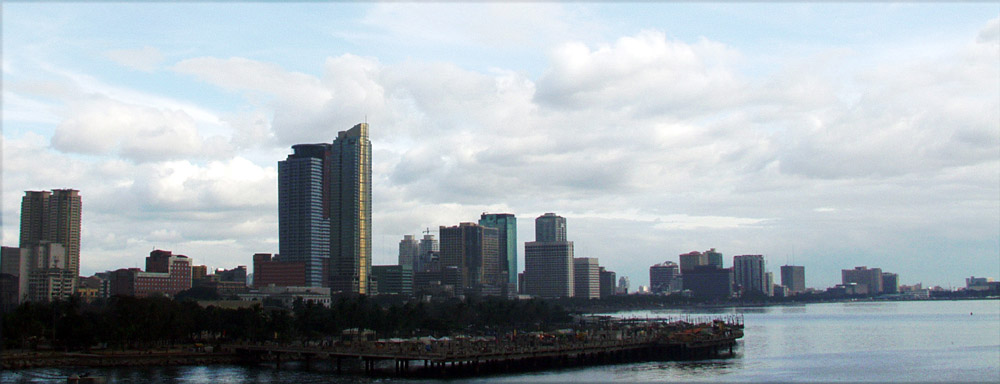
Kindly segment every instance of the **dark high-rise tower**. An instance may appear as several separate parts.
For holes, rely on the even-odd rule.
[[[506,287],[508,294],[516,293],[517,283],[517,232],[516,219],[513,214],[505,213],[493,214],[487,213],[483,213],[479,221],[479,225],[498,229],[499,233],[499,263],[501,271],[501,280],[499,283]]]
[[[440,258],[442,267],[456,267],[460,275],[461,288],[463,292],[473,292],[483,295],[500,295],[502,291],[500,284],[501,267],[498,258],[498,229],[478,225],[474,223],[462,223],[457,226],[447,227],[443,226],[439,227],[440,240]]]
[[[562,242],[567,241],[566,228],[566,219],[553,213],[546,213],[535,220],[536,226],[535,242]]]
[[[331,289],[340,291],[367,294],[371,263],[372,169],[371,144],[368,137],[368,123],[359,123],[349,130],[340,132],[331,147],[329,192],[330,226],[330,269]]]
[[[294,153],[278,163],[279,183],[279,257],[280,261],[305,263],[305,285],[317,287],[326,285],[327,272],[326,268],[330,255],[330,228],[328,187],[329,175],[328,159],[330,155],[330,144],[300,144],[292,146]]]
[[[367,294],[371,255],[371,145],[368,139],[368,124],[361,123],[346,131],[341,131],[332,144],[302,144],[293,146],[294,153],[279,164],[279,261],[305,262],[306,286],[329,286],[337,291]]]

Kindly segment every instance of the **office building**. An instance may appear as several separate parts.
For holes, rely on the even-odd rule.
[[[483,213],[479,221],[479,225],[491,228],[496,228],[498,231],[498,242],[499,262],[502,277],[501,282],[504,286],[508,296],[516,293],[518,267],[517,264],[517,247],[518,249],[516,219],[515,215],[507,213]]]
[[[865,266],[860,266],[850,270],[842,270],[842,285],[846,286],[853,283],[865,287],[861,289],[855,289],[854,294],[879,294],[883,292],[882,279],[882,272],[880,268],[875,268],[869,269]]]
[[[535,242],[556,242],[567,241],[567,228],[566,219],[553,213],[546,213],[536,219]]]
[[[441,238],[440,247],[440,261],[442,267],[457,267],[461,277],[459,284],[465,294],[474,293],[482,295],[499,295],[506,286],[506,279],[501,279],[501,271],[499,261],[499,240],[498,229],[486,227],[473,223],[462,223],[451,227],[440,226],[439,233]]]
[[[258,253],[253,255],[254,276],[252,285],[256,288],[271,286],[290,287],[303,287],[307,286],[305,262],[297,261],[281,261],[279,257],[275,257],[268,253]]]
[[[28,277],[30,269],[30,249],[14,247],[2,247],[2,251],[0,251],[0,311],[7,312],[14,309],[21,303],[26,301],[28,292]]]
[[[51,294],[31,295],[36,299],[47,297],[55,298],[66,294],[63,289],[68,286],[68,294],[72,296],[79,273],[80,253],[81,218],[82,203],[79,191],[71,189],[57,189],[50,191],[26,191],[21,203],[20,243],[19,248],[31,249],[43,244],[46,249],[43,253],[51,249],[49,244],[59,244],[66,257],[54,255],[50,259],[59,262],[58,268],[51,265],[44,266],[44,271],[39,271],[39,277],[32,279],[38,284],[49,284],[54,290],[46,288]],[[46,265],[43,260],[35,260],[35,264]],[[35,255],[40,249],[34,249]],[[57,272],[52,269],[57,268],[61,270]]]
[[[574,278],[574,297],[589,299],[595,299],[600,298],[600,272],[598,258],[573,258],[574,270],[573,274]]]
[[[111,272],[110,279],[111,295],[146,297],[156,294],[171,296],[192,287],[192,273],[191,269],[192,263],[188,257],[183,255],[173,255],[171,251],[153,250],[146,259],[146,272],[137,268],[121,269]]]
[[[372,180],[372,167],[371,144],[369,140],[367,123],[360,123],[346,131],[341,131],[331,147],[330,202],[330,233],[331,251],[330,258],[331,286],[333,290],[363,294],[367,294],[367,284],[370,277],[371,258]]]
[[[653,293],[668,293],[680,290],[680,270],[678,265],[671,261],[665,261],[664,263],[656,264],[649,268],[650,290]]]
[[[536,242],[525,242],[525,294],[547,298],[573,297],[574,293],[574,261],[573,242],[566,240],[566,219],[551,213],[547,213],[535,219],[536,229]]]
[[[440,271],[439,254],[440,248],[439,243],[435,236],[430,234],[425,234],[420,241],[418,248],[418,257],[415,263],[415,272],[419,272]]]
[[[330,144],[300,144],[293,146],[293,154],[288,155],[286,160],[278,162],[279,194],[279,256],[276,261],[282,261],[300,263],[304,266],[305,280],[304,286],[320,287],[328,284],[328,272],[323,267],[329,263],[330,253],[330,213],[329,170]]]
[[[705,263],[708,265],[712,265],[718,268],[724,268],[723,261],[723,253],[717,252],[715,248],[711,248],[703,253],[705,257]]]
[[[626,276],[621,276],[618,281],[618,285],[616,288],[616,294],[621,295],[626,295],[629,293],[630,283],[630,279]]]
[[[781,280],[781,284],[787,288],[785,294],[789,296],[805,292],[805,287],[804,266],[785,265],[780,267]]]
[[[764,259],[762,255],[739,255],[733,257],[733,266],[735,283],[738,289],[737,291],[743,296],[763,295],[766,296],[769,290],[766,278],[766,273]]]
[[[29,264],[27,268],[27,301],[40,302],[48,302],[60,300],[67,300],[74,295],[77,276],[67,266],[70,262],[68,253],[62,244],[49,242],[43,240],[27,248],[27,256],[26,260]]]
[[[682,274],[683,278],[682,281],[684,290],[690,291],[691,295],[695,297],[713,299],[727,299],[733,295],[733,268],[718,268],[713,265],[700,265]]]
[[[332,144],[301,144],[293,146],[293,153],[279,163],[279,261],[300,262],[305,265],[306,286],[329,286],[335,291],[365,294],[370,276],[371,246],[371,145],[369,140],[367,123],[361,123],[346,131],[341,131]]]
[[[599,289],[601,298],[606,298],[612,296],[616,294],[616,272],[606,270],[605,267],[599,267],[599,282],[600,280]]]
[[[693,251],[688,253],[679,255],[679,267],[682,274],[694,269],[696,267],[701,266],[708,265],[708,259],[706,255],[700,252]],[[717,268],[721,268],[721,266],[717,266]]]
[[[891,294],[899,293],[898,274],[893,273],[883,272],[882,275],[882,293]]]
[[[404,238],[400,242],[398,248],[398,265],[407,267],[413,270],[418,262],[420,254],[420,249],[419,242],[415,239],[413,235],[404,235]]]
[[[247,266],[237,266],[236,268],[230,269],[217,269],[215,273],[216,279],[221,282],[232,282],[239,283],[246,287],[247,283]]]
[[[414,279],[413,270],[400,265],[378,265],[372,267],[371,271],[373,279],[376,283],[378,295],[400,295],[409,297],[413,295],[413,283]]]

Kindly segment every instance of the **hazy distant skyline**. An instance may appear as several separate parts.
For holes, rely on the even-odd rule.
[[[250,264],[253,252],[277,252],[277,165],[297,143],[332,142],[338,132],[368,119],[373,150],[373,264],[395,264],[401,236],[477,220],[482,212],[512,212],[518,217],[519,267],[523,269],[523,242],[532,241],[534,218],[550,211],[565,217],[577,257],[597,257],[607,269],[629,277],[634,287],[648,284],[648,267],[691,251],[720,250],[728,268],[735,254],[764,254],[771,273],[787,262],[806,266],[806,286],[820,288],[840,283],[840,270],[864,265],[899,274],[901,284],[961,286],[970,275],[1000,278],[1000,7],[995,3],[774,3],[383,3],[41,3],[5,3],[2,9],[3,137],[3,246],[17,246],[20,202],[24,190],[79,189],[83,202],[81,274],[138,265],[154,247],[193,257],[196,264],[227,268]]]

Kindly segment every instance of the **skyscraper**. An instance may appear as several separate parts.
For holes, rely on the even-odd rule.
[[[473,292],[485,295],[501,295],[500,276],[500,269],[498,249],[498,230],[473,223],[461,223],[460,225],[450,227],[440,226],[439,233],[441,238],[440,251],[440,258],[442,267],[457,267],[460,275],[460,285],[463,292]]]
[[[552,242],[567,241],[566,219],[553,213],[546,213],[536,219],[536,227],[535,242]]]
[[[404,235],[404,238],[399,242],[398,265],[413,270],[416,263],[417,263],[419,255],[419,244],[413,235]]]
[[[37,245],[44,241],[60,244],[65,249],[67,262],[64,268],[72,272],[73,276],[79,276],[81,221],[82,202],[78,190],[68,189],[55,189],[50,192],[46,191],[27,191],[22,199],[20,247],[27,248]]]
[[[762,255],[739,255],[734,257],[734,271],[735,283],[740,287],[740,291],[743,295],[760,294],[765,295],[767,294],[764,258]]]
[[[368,139],[368,123],[359,123],[349,130],[340,132],[332,144],[301,144],[293,146],[294,153],[279,164],[279,261],[303,262],[305,266],[306,284],[310,286],[329,286],[337,291],[366,294],[371,262],[371,145]]]
[[[780,267],[781,281],[781,285],[782,285],[788,288],[787,294],[792,295],[805,292],[804,273],[804,266],[785,265]]]
[[[574,297],[579,297],[589,299],[593,299],[600,298],[600,270],[598,258],[574,258]]]
[[[503,278],[501,282],[510,294],[514,293],[517,285],[517,232],[516,219],[513,214],[505,213],[493,214],[483,213],[479,221],[479,225],[498,229],[499,243],[499,262]]]
[[[292,146],[294,153],[278,163],[279,186],[279,257],[274,261],[297,263],[304,263],[305,286],[318,287],[328,285],[326,268],[330,257],[329,177],[329,168],[330,144],[301,144]]]
[[[679,265],[681,273],[686,273],[700,266],[708,265],[708,259],[706,255],[697,251],[693,251],[688,253],[679,255]],[[716,267],[721,269],[721,265]]]
[[[340,132],[331,149],[330,174],[330,239],[331,247],[330,258],[331,288],[342,291],[366,294],[371,265],[372,169],[371,144],[368,137],[368,123],[359,123],[349,130]]]
[[[664,263],[656,264],[649,268],[650,288],[651,292],[656,293],[667,293],[680,290],[679,278],[680,274],[678,265],[671,261],[665,261]]]
[[[711,249],[704,252],[705,258],[708,265],[713,265],[719,268],[723,268],[723,253],[717,252],[715,248],[711,248]]]
[[[573,242],[566,240],[566,223],[565,219],[552,213],[548,213],[535,219],[536,229],[536,242],[525,242],[525,294],[549,298],[572,297],[574,293],[574,261]]]

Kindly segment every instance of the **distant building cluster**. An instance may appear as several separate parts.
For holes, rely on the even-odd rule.
[[[189,295],[289,306],[298,299],[329,306],[333,294],[392,295],[420,298],[482,296],[597,299],[630,293],[686,296],[717,300],[798,295],[814,292],[806,287],[804,266],[780,265],[780,283],[768,269],[763,254],[733,255],[731,267],[725,267],[723,254],[714,248],[680,254],[677,261],[665,261],[649,267],[649,284],[631,291],[629,278],[601,266],[598,257],[576,257],[573,241],[569,240],[566,218],[549,212],[535,218],[535,240],[524,243],[524,269],[519,271],[517,221],[512,213],[483,213],[478,221],[438,227],[437,237],[427,228],[420,239],[410,233],[401,237],[395,265],[372,265],[372,164],[367,122],[340,132],[332,143],[294,145],[286,159],[278,162],[278,253],[256,253],[251,256],[252,274],[245,265],[211,271],[204,265],[196,265],[190,257],[155,248],[145,259],[145,268],[123,268],[80,277],[81,197],[78,190],[27,191],[22,199],[19,247],[3,247],[0,256],[0,310],[7,311],[24,302],[65,300],[75,296],[87,302],[117,295],[143,297]],[[863,266],[842,270],[841,283],[825,292],[840,295],[899,295],[920,298],[941,287],[925,289],[919,284],[911,286],[901,285],[897,274]],[[965,290],[1000,292],[1000,284],[989,278],[968,277]]]

